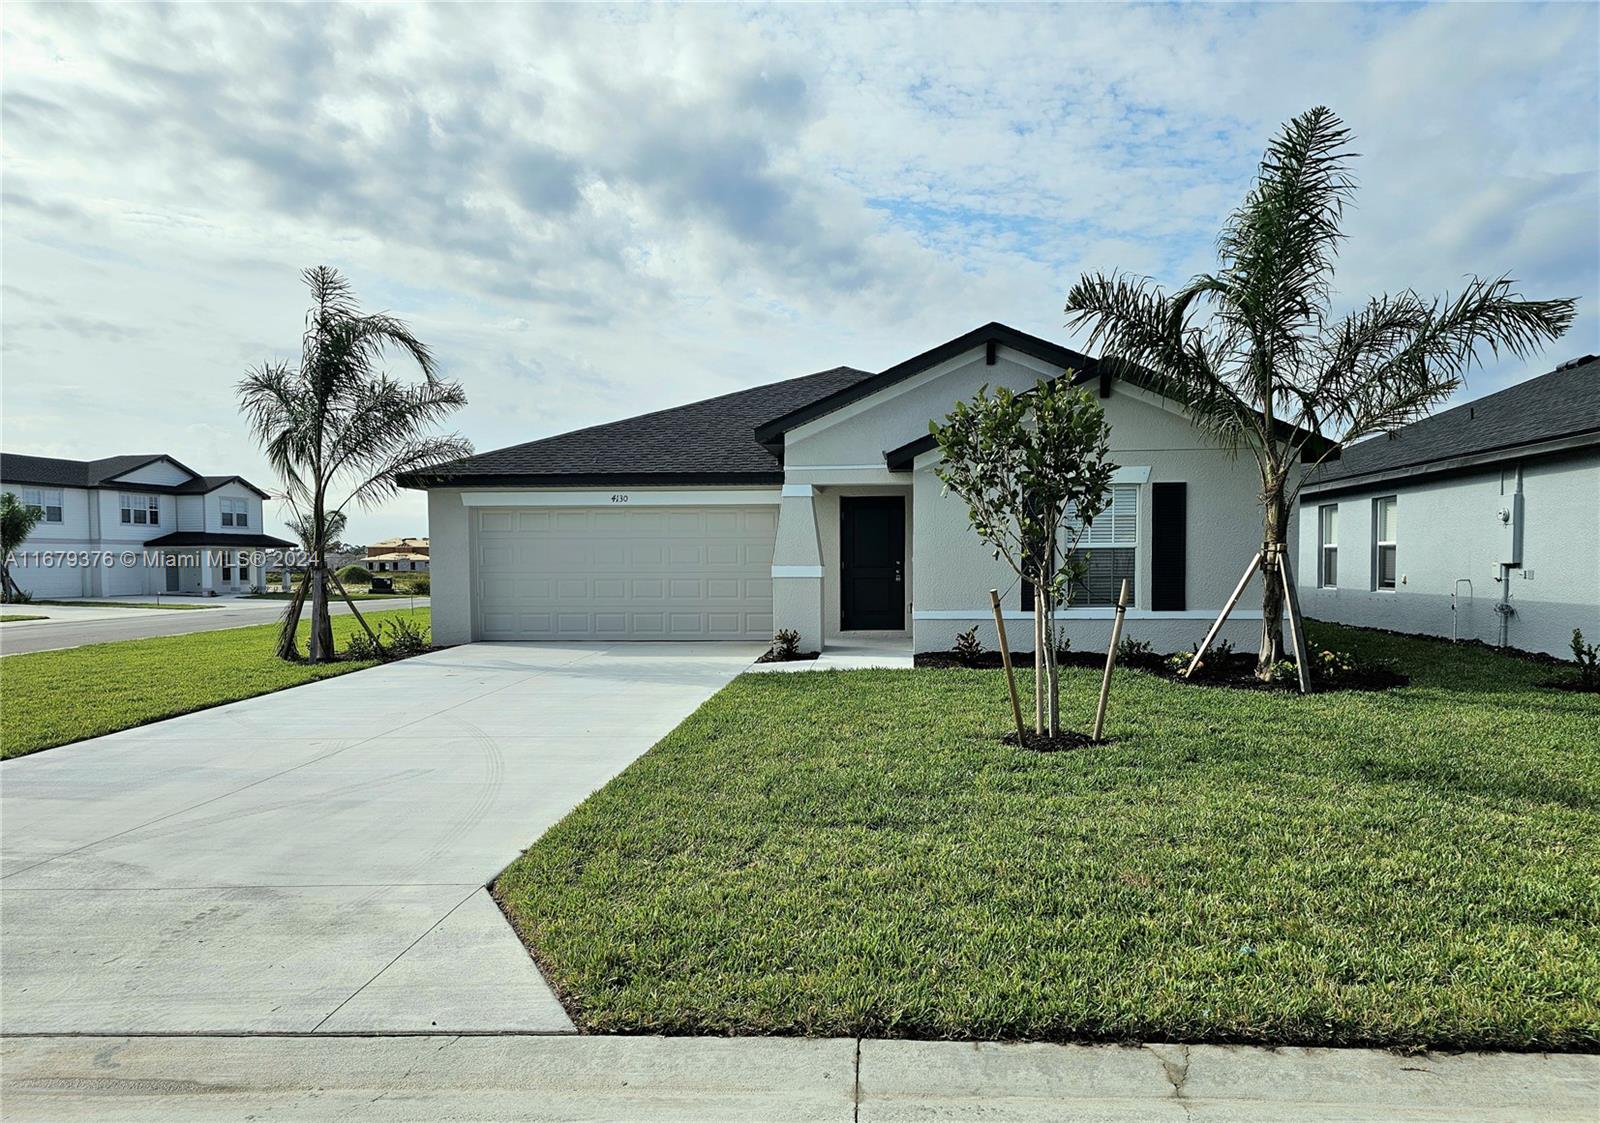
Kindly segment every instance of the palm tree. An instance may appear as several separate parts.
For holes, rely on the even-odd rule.
[[[17,585],[10,572],[10,561],[15,551],[20,548],[44,516],[43,508],[26,505],[12,492],[0,493],[0,603],[20,602],[28,599]]]
[[[427,431],[467,401],[461,386],[438,377],[433,356],[402,321],[383,313],[361,314],[348,281],[337,271],[323,265],[301,274],[312,295],[298,368],[278,361],[252,369],[238,385],[241,408],[283,486],[307,552],[307,575],[285,613],[278,650],[282,658],[298,658],[295,637],[303,602],[310,598],[312,617],[309,657],[314,663],[335,658],[328,599],[326,554],[348,506],[370,507],[395,494],[397,474],[430,467],[471,453],[471,444],[457,434],[435,435]],[[379,367],[386,355],[397,351],[415,363],[424,377],[417,383],[399,382]]]
[[[1416,420],[1456,390],[1483,350],[1524,357],[1563,334],[1575,316],[1573,299],[1524,300],[1508,275],[1470,279],[1460,295],[1426,298],[1412,290],[1375,297],[1341,317],[1330,309],[1334,264],[1342,240],[1343,210],[1353,195],[1351,132],[1331,110],[1318,106],[1289,121],[1268,147],[1251,190],[1217,238],[1219,267],[1169,294],[1149,280],[1116,273],[1082,275],[1065,299],[1069,327],[1090,326],[1087,346],[1146,370],[1161,391],[1182,402],[1193,421],[1228,450],[1253,453],[1259,470],[1263,511],[1263,626],[1257,674],[1264,678],[1282,657],[1283,588],[1276,576],[1291,507],[1312,467],[1348,443]]]

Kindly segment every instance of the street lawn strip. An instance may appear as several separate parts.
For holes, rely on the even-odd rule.
[[[6,656],[0,663],[0,759],[6,759],[373,666],[375,661],[347,661],[316,665],[289,663],[275,657],[276,623],[179,635],[113,642],[61,650]],[[424,626],[430,621],[428,609],[367,613],[366,617],[377,630],[385,619],[404,617]],[[332,616],[336,643],[341,647],[360,628],[353,616]],[[309,624],[301,623],[301,651],[309,638]]]
[[[49,617],[42,615],[0,614],[0,622],[11,622],[32,621],[48,619]]]
[[[581,1027],[595,1032],[900,1036],[960,1039],[1166,1041],[1571,1050],[1600,1043],[1600,699],[1538,689],[1549,668],[1482,649],[1313,624],[1314,640],[1396,662],[1412,682],[1391,691],[1293,695],[1181,685],[1137,670],[1117,673],[1106,746],[1044,755],[1000,745],[1011,716],[1000,671],[869,671],[741,676],[531,847],[499,880],[495,891]],[[1066,722],[1089,726],[1098,676],[1078,669],[1066,681]]]
[[[133,609],[166,610],[173,611],[202,610],[223,607],[219,604],[165,603],[143,602],[128,602],[93,600],[35,600],[27,603],[34,605],[69,607]]]

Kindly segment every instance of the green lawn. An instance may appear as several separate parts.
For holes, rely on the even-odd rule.
[[[0,760],[372,666],[371,661],[313,665],[283,663],[274,656],[276,626],[270,624],[8,656],[0,660]],[[425,610],[367,613],[375,628],[386,618],[406,616],[426,626],[430,614]],[[331,618],[336,640],[341,645],[359,626],[348,615]],[[302,623],[302,651],[310,628]]]
[[[130,609],[172,610],[176,611],[210,609],[219,605],[172,602],[128,602],[85,600],[41,600],[29,602],[34,605],[73,607],[100,607]]]
[[[356,601],[373,600],[404,599],[411,595],[404,592],[382,593],[358,592],[352,589],[350,598]],[[249,594],[247,599],[259,599],[288,600],[292,598],[292,594],[288,592],[276,591]],[[344,600],[334,590],[330,590],[330,601],[336,602]]]
[[[47,619],[50,617],[41,615],[5,614],[0,616],[0,622],[12,622],[31,621]]]
[[[1579,1049],[1600,1046],[1600,697],[1534,688],[1550,669],[1480,649],[1315,625],[1313,639],[1400,660],[1413,683],[1394,692],[1287,695],[1180,685],[1136,670],[1118,673],[1106,747],[1040,755],[999,745],[1010,718],[1000,671],[919,671],[743,675],[540,840],[498,880],[497,893],[584,1029],[617,1032],[896,1035],[936,1038],[1145,1040]],[[1097,675],[1073,671],[1066,701],[1072,726],[1088,728]]]

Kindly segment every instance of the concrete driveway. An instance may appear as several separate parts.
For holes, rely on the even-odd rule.
[[[40,753],[0,765],[0,1028],[6,1033],[567,1031],[570,1023],[483,887],[543,831],[658,740],[760,654],[759,646],[716,644],[547,645],[478,643]]]

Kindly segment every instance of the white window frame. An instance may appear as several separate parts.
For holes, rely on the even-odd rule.
[[[1324,504],[1317,508],[1317,523],[1318,533],[1317,582],[1319,588],[1338,588],[1338,526],[1339,504]]]
[[[63,522],[63,489],[41,488],[23,488],[21,498],[24,505],[40,511],[42,515],[42,522],[59,524]]]
[[[160,525],[160,512],[159,497],[153,494],[135,493],[119,493],[119,503],[122,523],[128,525]]]
[[[1391,592],[1397,590],[1399,581],[1398,562],[1398,509],[1397,496],[1390,495],[1373,499],[1373,535],[1372,586],[1375,591]],[[1385,505],[1392,511],[1391,519],[1393,536],[1387,539],[1382,537]],[[1392,558],[1390,581],[1385,585],[1383,577],[1383,561],[1386,550]]]
[[[244,499],[224,497],[220,499],[221,519],[221,526],[231,528],[248,528],[250,524],[249,519],[249,499]]]

